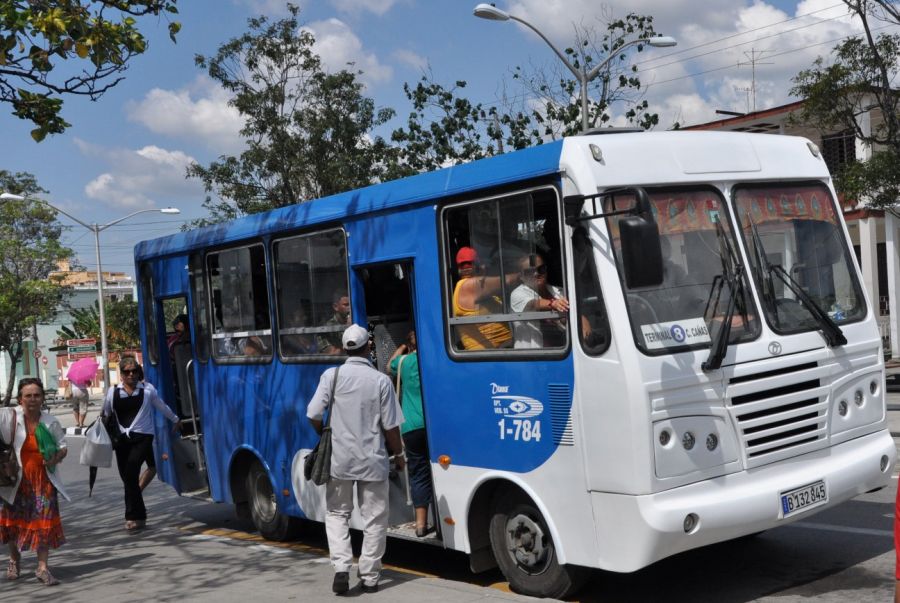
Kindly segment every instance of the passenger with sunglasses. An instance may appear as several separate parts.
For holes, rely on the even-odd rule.
[[[102,415],[118,422],[122,436],[115,447],[117,466],[124,485],[125,513],[125,527],[130,533],[146,526],[146,510],[142,495],[140,470],[143,464],[149,458],[152,462],[153,420],[151,406],[155,408],[174,424],[174,430],[180,432],[182,424],[178,417],[159,396],[156,389],[150,383],[143,383],[143,369],[133,356],[123,356],[119,364],[121,383],[109,389],[103,404]]]
[[[553,312],[565,314],[569,311],[569,302],[563,295],[561,289],[547,282],[547,266],[541,254],[530,254],[522,257],[519,261],[521,284],[512,291],[510,298],[511,309],[516,313],[531,312]],[[513,322],[514,347],[518,349],[538,349],[546,347],[562,347],[565,343],[565,319],[554,318],[550,319],[519,321]]]

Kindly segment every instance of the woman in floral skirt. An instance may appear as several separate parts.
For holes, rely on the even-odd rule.
[[[18,481],[13,486],[0,488],[0,542],[8,545],[10,556],[7,568],[7,580],[17,580],[21,574],[21,551],[36,550],[38,563],[35,576],[41,583],[50,586],[60,583],[50,572],[48,565],[49,550],[65,543],[58,502],[58,493],[68,500],[56,466],[67,455],[65,432],[57,419],[47,412],[42,412],[44,390],[41,381],[35,378],[26,378],[19,381],[17,399],[20,407],[0,413],[0,437],[6,442],[12,441],[21,467]],[[40,423],[49,432],[56,445],[55,452],[47,452],[47,459],[41,452],[35,432]]]

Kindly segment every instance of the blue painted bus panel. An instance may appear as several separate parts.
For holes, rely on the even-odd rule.
[[[246,217],[227,223],[215,225],[139,243],[135,248],[136,260],[188,251],[300,227],[342,220],[350,216],[397,209],[405,205],[434,200],[558,173],[563,141],[556,141],[529,149],[368,187],[317,200],[313,203],[304,203]]]

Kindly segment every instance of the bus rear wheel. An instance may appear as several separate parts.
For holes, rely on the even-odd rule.
[[[573,594],[583,585],[588,576],[588,570],[582,567],[559,564],[553,541],[543,516],[531,500],[521,492],[505,490],[499,493],[494,503],[490,527],[490,540],[494,556],[502,572],[515,592],[531,596],[561,598]]]
[[[248,470],[245,483],[248,499],[250,515],[255,526],[262,536],[268,540],[279,541],[287,541],[295,538],[300,524],[298,519],[288,516],[280,510],[274,490],[265,470],[259,462],[254,462]]]

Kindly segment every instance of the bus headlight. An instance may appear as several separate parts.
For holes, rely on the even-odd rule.
[[[653,444],[656,476],[660,478],[669,478],[703,472],[705,477],[723,474],[725,471],[715,469],[732,463],[735,471],[739,469],[739,459],[736,439],[728,423],[723,417],[707,415],[670,418],[658,421],[653,424],[654,437]]]
[[[883,377],[880,373],[868,374],[847,379],[833,390],[830,397],[833,402],[833,415],[830,422],[832,436],[862,428],[883,421],[885,417],[885,403],[882,384]],[[847,437],[853,437],[853,433],[848,433]]]

